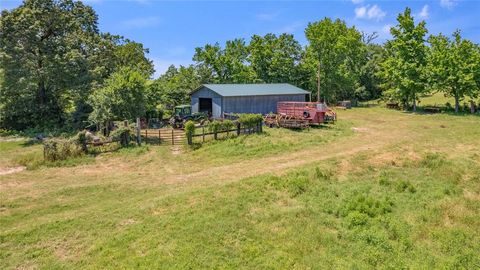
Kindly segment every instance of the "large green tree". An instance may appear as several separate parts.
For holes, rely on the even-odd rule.
[[[147,89],[148,107],[149,112],[154,109],[159,105],[163,105],[164,109],[168,109],[174,106],[187,103],[189,102],[189,93],[201,85],[201,76],[198,69],[195,66],[191,65],[187,67],[181,66],[178,68],[172,65],[168,69],[164,74],[150,84]]]
[[[88,116],[90,121],[98,125],[103,125],[113,120],[132,120],[145,114],[145,109],[146,99],[145,94],[146,80],[145,75],[135,68],[131,68],[123,67],[111,75],[106,81],[104,86],[93,93],[89,98],[89,102],[93,109],[92,113]]]
[[[435,36],[431,36],[429,40],[431,47],[428,64],[428,77],[433,89],[443,91],[445,95],[453,97],[455,101],[455,113],[459,111],[460,102],[466,95],[472,98],[477,97],[479,89],[476,79],[476,74],[480,69],[480,60],[479,53],[475,45],[470,41],[461,38],[460,31],[456,30],[452,36],[452,40],[442,34]]]
[[[98,34],[97,17],[93,9],[80,2],[76,2],[69,0],[25,0],[19,7],[10,11],[4,10],[0,19],[0,65],[4,72],[4,80],[1,87],[0,100],[2,104],[2,126],[9,128],[22,129],[30,127],[58,125],[63,122],[64,110],[70,104],[73,93],[83,92],[91,80],[89,57],[95,53],[96,41]]]
[[[249,55],[248,59],[251,67],[260,81],[267,83],[297,83],[298,79],[298,65],[302,56],[302,48],[298,41],[294,39],[293,35],[289,34],[282,34],[277,37],[275,34],[266,34],[264,37],[256,35],[252,36],[249,46]]]
[[[212,82],[215,83],[247,83],[252,81],[254,77],[254,74],[250,66],[246,65],[249,52],[244,40],[242,39],[236,39],[226,42],[225,48],[223,48],[217,43],[213,45],[208,44],[203,47],[199,47],[195,49],[195,54],[192,59],[196,62],[197,68],[200,72],[204,83]]]
[[[303,60],[304,64],[310,72],[310,89],[318,90],[312,83],[320,79],[320,90],[317,98],[324,98],[329,101],[334,101],[342,99],[353,98],[359,75],[362,61],[365,56],[365,46],[362,40],[362,34],[354,27],[348,27],[344,21],[338,19],[333,22],[330,18],[326,18],[320,21],[308,24],[305,33],[309,43],[306,54],[307,59]]]
[[[384,60],[385,55],[385,51],[383,46],[377,44],[369,43],[366,46],[366,54],[363,62],[360,68],[360,74],[359,79],[358,86],[355,91],[355,97],[360,100],[369,100],[379,98],[382,94],[382,90],[381,86],[382,82],[379,72],[381,71],[381,66]]]
[[[413,111],[416,111],[417,100],[420,94],[425,93],[426,89],[426,79],[427,49],[425,37],[427,33],[425,25],[425,21],[415,24],[410,8],[406,8],[406,10],[397,16],[398,25],[390,29],[393,39],[387,42],[386,47],[387,51],[385,60],[382,65],[382,71],[378,73],[387,82],[383,85],[387,88],[386,94],[393,98],[398,99],[403,102],[407,109],[411,101],[413,105]]]

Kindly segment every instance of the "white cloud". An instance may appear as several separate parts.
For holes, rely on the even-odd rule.
[[[429,16],[429,7],[428,5],[424,5],[419,14],[418,14],[420,18],[425,19],[427,19]]]
[[[381,9],[381,8],[376,5],[373,5],[368,11],[368,18],[371,19],[381,20],[382,19],[386,16],[386,12]]]
[[[279,12],[275,12],[277,13],[261,13],[256,15],[256,17],[258,20],[267,21],[271,21],[275,19],[279,16]]]
[[[122,23],[122,25],[126,28],[130,29],[139,28],[145,28],[155,26],[159,24],[160,23],[160,19],[157,17],[147,17],[143,18],[136,18],[127,20]]]
[[[440,5],[441,7],[450,9],[454,7],[457,3],[458,0],[440,0]]]
[[[351,0],[353,4],[358,4],[363,3],[364,0]]]
[[[393,25],[387,24],[383,26],[382,31],[384,33],[389,34],[390,32],[390,30],[392,26]]]
[[[367,11],[367,7],[358,7],[360,8],[355,8],[355,17],[358,18],[365,18],[366,16]]]
[[[381,20],[382,19],[386,16],[386,12],[382,10],[379,6],[375,4],[376,5],[370,6],[364,6],[357,8],[355,8],[355,16],[356,18],[369,19]]]

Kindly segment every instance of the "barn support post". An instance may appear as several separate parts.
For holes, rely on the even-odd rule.
[[[141,118],[137,117],[136,122],[136,131],[137,143],[140,147],[141,143],[141,126],[140,119]]]

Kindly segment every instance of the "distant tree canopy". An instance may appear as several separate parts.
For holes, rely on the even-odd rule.
[[[146,79],[144,75],[141,71],[135,68],[123,67],[112,74],[105,82],[103,87],[95,91],[89,98],[89,103],[93,109],[89,116],[91,122],[101,126],[110,121],[120,119],[133,119],[145,113],[145,108],[146,100],[145,93]]]
[[[416,25],[411,14],[411,10],[407,8],[404,13],[398,15],[398,25],[391,28],[391,32],[393,40],[388,41],[386,45],[387,53],[386,59],[382,64],[383,69],[381,74],[388,88],[388,93],[393,97],[400,99],[408,108],[410,100],[412,102],[414,111],[416,111],[416,105],[420,94],[425,93],[426,89],[426,74],[427,54],[428,48],[425,44],[425,38],[427,31],[425,24],[425,20]]]
[[[76,122],[81,125],[91,111],[90,106],[85,102],[94,90],[102,87],[105,80],[114,72],[125,66],[135,68],[146,77],[153,75],[153,64],[145,56],[146,51],[141,44],[125,40],[121,37],[108,34],[101,34],[98,29],[97,16],[92,8],[78,1],[64,0],[25,0],[19,7],[9,11],[3,10],[0,19],[0,68],[4,71],[0,89],[0,126],[11,129],[44,128],[59,126],[67,122]]]
[[[92,123],[135,118],[159,110],[170,110],[173,106],[189,102],[189,93],[203,83],[290,83],[310,91],[313,100],[317,100],[318,85],[320,97],[330,103],[346,99],[363,100],[376,99],[381,97],[401,101],[407,109],[412,104],[414,111],[420,95],[438,90],[455,98],[457,111],[461,100],[466,97],[475,98],[480,94],[480,46],[460,37],[460,32],[455,32],[452,40],[442,35],[428,37],[425,21],[415,24],[409,7],[397,17],[398,25],[391,28],[393,38],[384,44],[374,44],[375,34],[368,36],[341,20],[324,19],[308,24],[305,33],[308,43],[303,47],[291,34],[254,35],[248,40],[241,38],[226,41],[224,45],[215,43],[196,48],[192,59],[194,63],[188,66],[170,66],[164,74],[153,80],[154,67],[152,61],[147,58],[148,50],[141,44],[110,33],[99,33],[98,19],[93,9],[79,1],[67,0],[25,0],[20,6],[10,11],[3,10],[0,19],[0,128],[16,129],[61,127],[80,128]]]
[[[429,81],[432,89],[442,91],[446,95],[455,98],[455,112],[459,112],[460,101],[467,97],[474,98],[478,96],[479,92],[478,74],[480,71],[480,54],[477,46],[471,42],[462,38],[458,30],[452,34],[453,40],[441,34],[437,36],[431,36],[429,40],[431,47],[427,72]]]
[[[350,99],[354,97],[355,88],[358,86],[361,66],[364,63],[366,54],[366,47],[362,40],[362,34],[354,27],[348,27],[345,22],[338,19],[333,21],[327,17],[321,21],[309,24],[305,31],[306,36],[310,44],[307,53],[307,57],[312,57],[312,61],[317,67],[317,77],[319,70],[320,90],[320,96],[330,101],[334,101],[342,99]]]

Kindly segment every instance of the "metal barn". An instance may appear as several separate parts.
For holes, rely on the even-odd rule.
[[[204,112],[209,113],[215,118],[221,118],[224,113],[255,113],[266,114],[272,112],[276,113],[277,107],[277,103],[281,101],[298,101],[303,102],[310,99],[310,93],[304,90],[289,84],[205,84],[195,90],[191,94],[191,103],[193,112]]]

